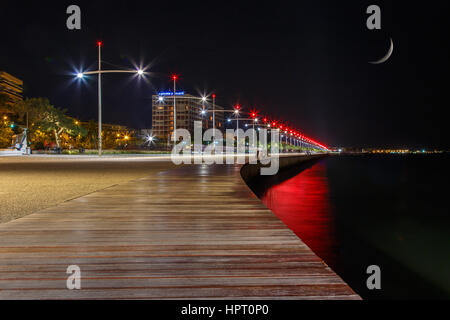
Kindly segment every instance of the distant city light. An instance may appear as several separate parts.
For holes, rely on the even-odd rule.
[[[137,71],[138,75],[142,75],[144,72],[144,71],[140,69],[138,70]]]
[[[78,73],[77,76],[79,78],[83,78],[84,74],[83,76],[83,73]]]
[[[160,97],[159,95],[158,100],[160,102],[164,101],[164,99],[161,95]]]
[[[231,122],[231,119],[228,118],[227,121],[230,122]]]
[[[207,99],[206,97],[202,97],[201,99],[204,103]]]

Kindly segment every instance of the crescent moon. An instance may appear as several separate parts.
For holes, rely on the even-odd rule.
[[[375,64],[380,64],[385,62],[389,59],[393,52],[394,46],[392,38],[390,38],[390,47],[386,55],[380,59],[376,61],[372,61],[368,63]]]

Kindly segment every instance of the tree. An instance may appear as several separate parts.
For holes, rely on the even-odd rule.
[[[45,98],[32,98],[16,103],[14,106],[15,111],[18,115],[21,122],[25,122],[28,117],[28,121],[32,129],[38,129],[41,131],[51,133],[54,137],[57,147],[61,149],[61,134],[65,133],[71,136],[75,136],[79,135],[84,136],[87,132],[83,127],[75,125],[75,120],[66,115],[66,110],[57,108],[50,104],[49,100]]]
[[[0,93],[0,144],[0,148],[11,147],[12,137],[14,133],[7,120],[5,120],[9,118],[8,114],[11,112],[10,107],[9,99],[8,96],[3,93]]]
[[[0,121],[0,148],[4,148],[9,147],[11,146],[12,138],[13,134],[14,134],[10,126],[6,124],[2,121],[1,123]]]
[[[0,113],[9,112],[10,112],[10,106],[9,99],[7,95],[3,93],[0,93]]]

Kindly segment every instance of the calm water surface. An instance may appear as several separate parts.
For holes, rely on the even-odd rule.
[[[278,216],[319,256],[349,284],[361,297],[371,299],[450,298],[450,218],[448,186],[450,157],[446,155],[416,155],[412,156],[394,155],[372,156],[334,156],[326,158],[296,174],[286,173],[289,178],[268,188],[254,190],[268,207]],[[366,268],[370,265],[378,265],[381,269],[381,290],[368,290],[366,286]]]

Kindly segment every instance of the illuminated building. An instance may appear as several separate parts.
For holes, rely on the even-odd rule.
[[[3,71],[0,71],[0,94],[3,94],[7,96],[9,101],[7,102],[10,104],[23,100],[23,81]]]
[[[212,120],[213,116],[211,102],[203,103],[201,98],[187,94],[182,91],[177,91],[175,96],[176,98],[176,111],[177,109],[176,126],[177,129],[187,129],[193,138],[194,132],[194,121],[201,121],[203,129],[213,128],[213,124]],[[152,96],[152,132],[155,137],[162,141],[169,141],[174,129],[174,110],[173,105],[174,99],[173,92],[162,92]],[[223,131],[224,119],[223,107],[215,105],[215,115],[216,129]],[[203,104],[205,104],[205,108],[206,112],[202,115]]]

